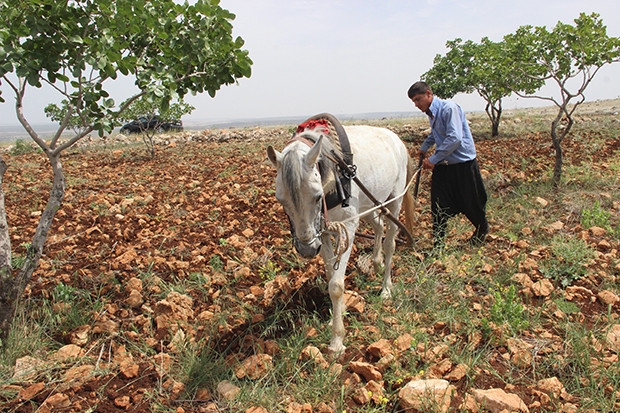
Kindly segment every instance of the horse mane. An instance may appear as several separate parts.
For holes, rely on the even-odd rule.
[[[322,134],[324,137],[321,144],[321,152],[317,161],[323,187],[323,192],[326,194],[335,190],[337,169],[336,163],[330,160],[332,151],[340,152],[334,145],[331,140],[331,136],[312,130],[305,130],[292,138],[301,138],[316,143]],[[299,190],[303,178],[302,173],[303,169],[302,158],[297,156],[290,156],[292,152],[289,151],[284,154],[282,161],[282,167],[285,184],[286,184],[292,197],[292,201],[297,208],[300,205]]]

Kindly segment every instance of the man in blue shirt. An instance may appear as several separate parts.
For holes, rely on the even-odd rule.
[[[454,102],[436,97],[427,83],[419,81],[413,84],[408,91],[408,96],[416,106],[429,117],[431,132],[422,144],[418,152],[418,156],[424,156],[423,168],[432,171],[431,188],[431,208],[433,220],[434,247],[443,245],[448,219],[460,213],[464,214],[476,228],[469,242],[476,247],[483,244],[489,231],[489,226],[486,216],[487,195],[477,161],[474,141],[462,108]],[[427,156],[428,150],[435,145],[435,149],[431,156]]]

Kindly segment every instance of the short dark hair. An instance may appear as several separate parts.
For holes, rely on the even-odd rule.
[[[417,81],[409,88],[408,92],[408,96],[411,100],[415,95],[424,94],[428,91],[432,91],[429,85],[426,83],[422,81]]]

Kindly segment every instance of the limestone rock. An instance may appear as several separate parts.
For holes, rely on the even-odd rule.
[[[237,378],[241,379],[246,377],[250,379],[255,380],[265,376],[272,366],[272,356],[265,354],[257,354],[249,357],[244,360],[241,365],[235,372]]]
[[[448,381],[441,379],[430,379],[426,380],[415,380],[411,381],[401,388],[398,394],[400,406],[407,412],[414,413],[421,413],[431,411],[438,411],[444,413],[448,412],[455,389]]]
[[[615,324],[617,325],[612,326],[606,336],[606,339],[609,349],[618,353],[620,353],[620,324]]]
[[[494,389],[482,390],[476,389],[472,390],[472,393],[477,402],[492,413],[499,413],[503,411],[529,413],[529,409],[520,397],[515,394],[505,392],[503,389],[496,388]]]
[[[598,298],[603,304],[608,305],[614,305],[620,301],[620,297],[614,293],[610,291],[606,290],[602,290],[604,291],[600,291],[597,295]]]
[[[369,353],[376,357],[380,358],[392,353],[391,343],[386,339],[382,339],[378,341],[369,345],[367,349]]]
[[[240,393],[241,389],[228,381],[223,381],[218,384],[217,389],[217,393],[222,397],[227,400],[233,400]]]
[[[547,297],[551,295],[554,290],[554,287],[550,280],[546,279],[542,279],[542,280],[535,282],[531,287],[532,292],[539,297]]]
[[[358,361],[354,361],[349,364],[349,369],[355,373],[360,375],[364,377],[368,381],[375,380],[373,381],[378,381],[382,379],[382,374],[376,367],[369,363],[365,362]]]
[[[317,347],[310,345],[303,349],[299,357],[300,360],[304,362],[312,361],[315,364],[323,368],[329,368],[329,363],[325,359],[323,355]]]

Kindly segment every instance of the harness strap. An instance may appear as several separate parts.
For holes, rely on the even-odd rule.
[[[342,173],[340,177],[336,177],[336,182],[338,193],[335,194],[336,204],[340,203],[342,207],[347,207],[349,204],[349,199],[351,192],[351,177],[347,174],[353,163],[353,155],[348,137],[344,128],[340,121],[333,115],[328,113],[327,113],[320,113],[309,118],[301,125],[311,125],[315,122],[324,120],[330,123],[336,132],[340,148],[342,159],[348,167],[343,169],[338,165]]]

